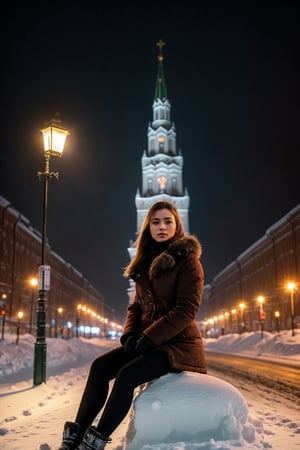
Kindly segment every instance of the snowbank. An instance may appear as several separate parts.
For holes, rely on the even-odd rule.
[[[246,401],[237,389],[230,384],[216,377],[189,372],[185,372],[178,374],[168,374],[146,385],[135,398],[133,411],[127,434],[126,450],[139,450],[150,441],[153,445],[160,443],[174,443],[182,441],[189,442],[226,441],[230,440],[254,442],[255,438],[255,428],[248,420],[248,407]]]

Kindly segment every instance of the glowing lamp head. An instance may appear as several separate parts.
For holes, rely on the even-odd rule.
[[[291,290],[289,291],[293,292],[296,286],[294,282],[290,282],[286,284],[288,285],[287,286],[288,290]]]
[[[70,133],[64,126],[61,121],[57,113],[45,126],[41,131],[43,135],[44,146],[44,150],[46,154],[50,154],[52,156],[61,156],[63,152],[65,143],[67,137]]]
[[[264,297],[262,296],[258,296],[258,298],[257,299],[260,304],[264,303]]]
[[[34,278],[31,278],[29,282],[31,283],[29,284],[33,287],[36,287],[38,283],[38,280],[37,279],[33,277]]]

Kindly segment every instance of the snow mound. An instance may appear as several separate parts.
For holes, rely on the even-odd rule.
[[[253,426],[248,420],[248,407],[246,401],[237,389],[227,382],[213,376],[187,372],[168,374],[145,385],[144,389],[135,396],[133,407],[133,412],[127,433],[127,450],[139,450],[148,444],[184,442],[202,442],[214,440],[224,441],[233,439],[237,441],[244,440],[254,442],[255,438],[255,430]]]

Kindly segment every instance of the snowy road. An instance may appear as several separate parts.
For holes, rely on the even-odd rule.
[[[268,386],[265,379],[260,372],[255,374],[255,370],[244,372],[239,368],[235,375],[232,367],[227,368],[225,362],[220,369],[213,368],[209,368],[209,374],[221,378],[230,383],[240,391],[248,403],[250,416],[254,419],[260,420],[263,424],[265,435],[265,440],[272,445],[271,449],[278,450],[300,450],[300,436],[299,432],[300,414],[300,407],[299,392],[294,392],[290,387],[281,385],[279,390],[277,383],[270,381]]]
[[[213,352],[207,352],[207,363],[209,368],[220,371],[247,379],[253,379],[266,386],[274,388],[279,391],[287,393],[291,392],[296,396],[300,398],[300,367],[292,365],[291,361],[287,362],[279,358],[276,360],[262,359],[246,356]]]

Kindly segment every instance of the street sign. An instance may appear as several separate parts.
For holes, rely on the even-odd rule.
[[[266,316],[266,312],[265,311],[261,311],[260,314],[260,318],[261,320],[265,320]]]
[[[43,265],[39,267],[39,290],[50,290],[50,266],[48,265]]]

